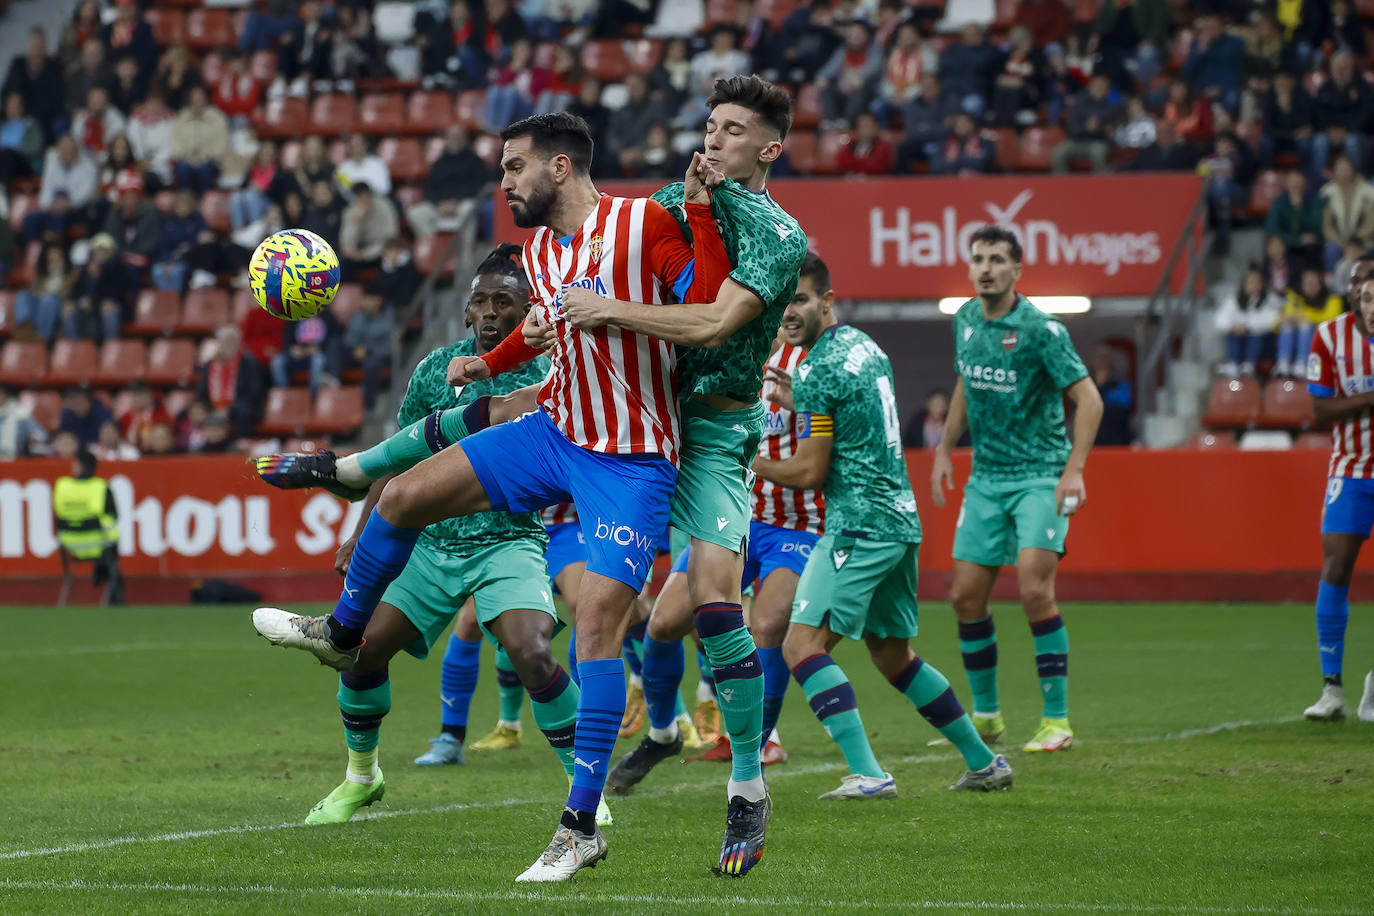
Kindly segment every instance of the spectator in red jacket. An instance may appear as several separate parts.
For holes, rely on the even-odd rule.
[[[125,441],[142,451],[147,451],[149,434],[153,426],[160,423],[170,424],[172,420],[156,394],[142,380],[134,380],[129,387],[132,398],[132,402],[128,410],[122,412],[115,418],[119,425],[122,437]]]
[[[894,151],[891,144],[881,138],[878,120],[871,112],[863,112],[857,117],[855,134],[848,144],[839,152],[837,160],[840,170],[847,175],[885,175],[893,173]]]
[[[213,104],[222,111],[232,126],[247,126],[261,98],[263,87],[250,73],[248,57],[234,50],[225,50],[224,55],[224,70],[219,81],[213,86]]]

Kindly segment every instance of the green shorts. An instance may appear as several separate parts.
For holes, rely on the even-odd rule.
[[[954,559],[992,567],[1015,564],[1021,549],[1036,548],[1049,550],[1063,556],[1070,520],[1058,513],[1055,497],[1056,478],[1038,478],[1009,481],[996,481],[972,476],[967,483],[958,519],[953,548]]]
[[[917,635],[918,615],[917,591],[919,543],[868,540],[826,534],[815,545],[797,585],[791,617],[792,622],[818,628],[825,626],[833,633],[853,639],[861,639],[868,633],[884,638],[912,638]]]
[[[404,570],[387,588],[381,600],[398,608],[420,632],[422,637],[405,648],[408,653],[423,659],[469,597],[474,599],[478,623],[491,642],[498,643],[488,626],[506,610],[527,609],[544,611],[557,620],[542,546],[532,539],[520,539],[486,547],[464,554],[448,553],[427,539],[420,540]]]
[[[753,479],[752,465],[762,437],[764,409],[761,402],[749,408],[731,411],[716,410],[690,398],[681,402],[681,451],[676,489],[671,506],[671,525],[691,537],[723,546],[732,551],[744,553],[750,525]]]

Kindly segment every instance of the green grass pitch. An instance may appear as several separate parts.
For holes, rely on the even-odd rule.
[[[506,753],[471,752],[465,766],[429,769],[410,764],[438,729],[438,660],[397,659],[392,668],[394,706],[381,735],[387,798],[350,824],[311,829],[300,824],[307,810],[342,778],[345,757],[331,671],[255,637],[244,608],[0,609],[7,640],[0,652],[0,913],[543,913],[969,911],[1222,913],[1374,913],[1374,724],[1319,725],[1298,718],[1320,689],[1310,606],[1066,605],[1072,643],[1070,697],[1078,745],[1066,753],[1031,756],[1018,751],[1040,716],[1030,639],[1019,608],[1000,606],[1001,686],[1017,785],[1007,793],[974,796],[945,790],[963,768],[950,749],[925,746],[936,733],[873,670],[859,646],[845,643],[835,655],[853,680],[876,753],[897,778],[901,795],[891,801],[824,803],[815,797],[838,783],[843,762],[793,685],[780,727],[791,760],[768,771],[775,807],[765,861],[744,880],[712,876],[723,827],[725,766],[663,764],[631,798],[613,798],[609,861],[566,886],[528,888],[512,881],[542,850],[553,831],[567,782],[525,709],[525,747]],[[917,649],[968,696],[948,605],[931,605]],[[1354,609],[1347,644],[1348,689],[1356,702],[1364,674],[1374,662],[1374,621],[1367,606]],[[496,702],[490,651],[486,650],[470,729],[480,736],[495,722]]]

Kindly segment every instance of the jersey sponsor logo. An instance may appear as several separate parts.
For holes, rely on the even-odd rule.
[[[1309,356],[1307,366],[1307,380],[1311,382],[1319,382],[1321,378],[1321,360],[1318,354],[1312,352]]]
[[[600,296],[610,298],[607,289],[599,275],[594,277],[586,277],[561,286],[555,296],[554,313],[559,316],[564,314],[563,292],[574,287],[578,287],[589,290]]]
[[[787,434],[789,430],[788,418],[784,417],[779,410],[770,410],[764,414],[764,434],[769,437],[773,437]]]
[[[1018,340],[1018,335],[1014,332],[1008,331],[1003,337],[1001,343],[1003,350],[1009,352],[1016,347]]]
[[[794,552],[804,557],[810,557],[812,550],[812,545],[800,542],[787,542],[782,545],[780,552],[785,554]]]
[[[894,503],[895,508],[900,512],[909,513],[914,513],[918,510],[914,494],[909,491],[897,497]]]
[[[594,537],[599,540],[608,541],[620,546],[628,546],[633,545],[641,549],[652,549],[655,541],[653,537],[641,533],[626,525],[619,524],[613,520],[609,522],[604,521],[598,516]]]
[[[1015,393],[1017,382],[1017,370],[985,365],[969,364],[960,360],[958,364],[960,372],[972,387],[982,390],[989,390],[1001,393]]]

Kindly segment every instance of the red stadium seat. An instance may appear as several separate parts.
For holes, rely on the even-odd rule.
[[[1319,449],[1330,450],[1333,445],[1332,433],[1319,431],[1309,431],[1299,434],[1294,443],[1294,448],[1303,449]]]
[[[394,183],[416,181],[422,179],[429,170],[418,137],[386,137],[379,141],[376,152],[386,165]]]
[[[794,172],[805,175],[810,174],[815,164],[818,144],[817,136],[813,131],[790,131],[784,142],[784,151]]]
[[[227,10],[218,8],[199,8],[188,11],[185,22],[186,44],[195,49],[207,49],[233,46],[236,42],[231,16]]]
[[[497,135],[483,134],[473,139],[472,144],[473,151],[485,162],[494,169],[499,162],[503,143]]]
[[[5,290],[0,290],[0,339],[8,337],[13,331],[15,321],[13,301],[15,294]]]
[[[1284,177],[1281,172],[1274,170],[1266,170],[1260,172],[1254,180],[1248,206],[1249,215],[1256,219],[1264,219],[1274,202],[1284,192]]]
[[[320,449],[326,449],[330,447],[330,441],[327,437],[319,436],[298,436],[285,439],[280,451],[287,454],[298,453],[312,454]]]
[[[177,324],[180,316],[181,297],[176,291],[145,289],[140,293],[136,303],[133,321],[124,325],[125,332],[133,335],[151,337],[170,335]]]
[[[296,97],[282,97],[268,100],[264,107],[262,115],[257,124],[257,131],[261,137],[276,138],[300,137],[304,134],[309,118],[309,108],[306,100]]]
[[[405,128],[404,103],[401,95],[397,93],[367,94],[362,99],[358,112],[358,122],[359,130],[368,134],[386,134],[399,132]]]
[[[163,405],[169,416],[176,419],[194,402],[196,395],[194,390],[187,388],[178,388],[167,392],[163,400]]]
[[[265,435],[276,436],[290,436],[304,433],[311,417],[311,399],[309,387],[296,387],[280,388],[271,388],[268,395],[263,419],[259,426],[259,432]]]
[[[995,161],[997,168],[1005,172],[1015,171],[1018,167],[1020,152],[1020,141],[1015,128],[1005,127],[1001,128],[988,128],[981,131],[980,136],[994,144],[996,148]]]
[[[60,387],[87,383],[94,380],[97,367],[97,351],[93,341],[85,340],[69,340],[61,339],[54,344],[50,358],[46,383]]]
[[[1304,384],[1292,379],[1274,379],[1265,386],[1257,425],[1264,428],[1279,429],[1304,429],[1311,426],[1314,421],[1312,398]]]
[[[1214,450],[1235,449],[1237,445],[1237,438],[1234,432],[1226,431],[1209,431],[1205,430],[1196,434],[1191,441],[1192,445],[1199,450]]]
[[[1067,138],[1065,131],[1057,126],[1031,127],[1022,135],[1016,168],[1020,171],[1050,171],[1053,149]]]
[[[1249,428],[1255,421],[1259,412],[1261,399],[1259,383],[1252,378],[1228,379],[1224,378],[1216,381],[1212,387],[1206,415],[1202,419],[1203,425],[1209,428]]]
[[[234,291],[231,301],[230,314],[230,322],[240,324],[246,315],[254,309],[259,307],[250,289],[240,288]]]
[[[629,71],[629,65],[622,42],[618,40],[594,40],[588,42],[582,47],[581,62],[584,69],[603,83],[615,83],[622,82]]]
[[[486,94],[485,90],[465,90],[457,95],[454,105],[454,120],[470,130],[478,130],[483,129],[485,120]],[[492,127],[499,130],[506,125],[492,125]]]
[[[250,59],[249,70],[250,75],[260,83],[268,86],[276,77],[276,68],[277,56],[275,52],[270,50],[261,50],[254,53]]]
[[[838,154],[849,144],[851,137],[846,131],[823,131],[820,135],[817,150],[817,154],[812,173],[818,175],[833,175],[839,173]]]
[[[106,341],[101,347],[93,383],[104,386],[126,386],[134,380],[141,380],[146,377],[148,358],[147,345],[143,340],[118,339]]]
[[[413,184],[401,185],[393,189],[393,193],[401,209],[403,216],[412,207],[424,200],[424,191],[421,186]]]
[[[311,103],[309,131],[313,133],[334,136],[350,132],[353,128],[356,117],[356,104],[351,96],[338,93],[326,93],[314,97]]]
[[[362,426],[365,416],[361,389],[353,385],[320,389],[307,428],[308,432],[340,435],[352,432]]]
[[[452,239],[452,233],[438,233],[431,235],[422,235],[416,239],[413,251],[413,257],[416,268],[422,275],[429,275],[437,270],[441,276],[451,274],[456,267],[457,252],[452,252],[447,260],[441,265],[439,261]]]
[[[176,333],[200,336],[211,334],[224,325],[230,323],[229,295],[224,289],[216,287],[208,287],[189,291],[183,303],[181,318],[176,328]]]
[[[362,285],[354,283],[341,284],[331,305],[330,310],[341,325],[346,325],[350,317],[362,307],[363,301]]]
[[[48,355],[46,346],[40,341],[9,341],[0,348],[0,383],[21,387],[44,383],[48,373]]]
[[[227,192],[218,190],[205,191],[201,199],[201,214],[210,230],[217,233],[226,234],[233,230],[229,205],[229,196]]]
[[[421,133],[440,133],[452,123],[454,118],[454,101],[448,93],[437,91],[422,91],[411,94],[406,106],[406,123],[409,130]]]
[[[149,384],[159,386],[173,386],[189,384],[195,377],[196,371],[195,359],[196,355],[196,344],[187,339],[160,339],[153,341],[148,351],[147,370],[146,379]]]
[[[33,194],[16,193],[11,195],[9,201],[9,220],[11,228],[16,232],[20,230],[23,219],[31,212],[38,208],[38,196]]]
[[[22,262],[12,267],[8,285],[15,288],[21,288],[30,286],[37,274],[38,263],[42,255],[43,244],[39,241],[35,241],[29,244]]]
[[[186,43],[187,38],[184,11],[175,8],[155,7],[144,11],[143,19],[150,25],[155,43],[163,48]]]
[[[627,42],[625,46],[625,52],[629,73],[647,74],[655,68],[662,58],[663,44],[661,40],[645,38]]]
[[[20,403],[29,409],[31,415],[44,429],[51,433],[57,428],[62,410],[60,394],[56,390],[46,389],[22,392],[19,397]]]
[[[793,128],[809,128],[818,126],[824,118],[824,112],[820,97],[819,87],[813,83],[808,83],[801,87],[796,96],[796,103],[793,113]]]

